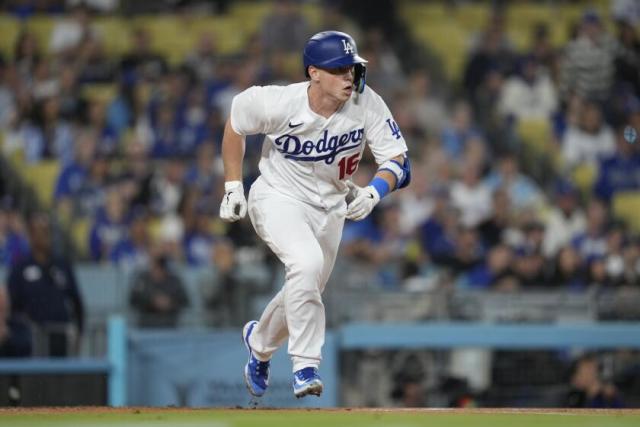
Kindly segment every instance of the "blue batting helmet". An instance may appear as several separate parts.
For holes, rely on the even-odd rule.
[[[358,55],[356,43],[352,37],[345,33],[337,31],[325,31],[316,34],[309,39],[305,45],[303,53],[303,61],[306,77],[309,77],[308,67],[313,65],[319,68],[338,68],[346,66],[354,65],[354,86],[357,91],[361,93],[364,89],[366,68],[364,64],[368,62]]]

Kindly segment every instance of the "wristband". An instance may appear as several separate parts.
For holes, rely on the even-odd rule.
[[[389,192],[389,188],[390,189],[389,185],[386,180],[380,177],[377,176],[371,181],[370,186],[371,186],[375,188],[381,200],[386,194],[390,193]]]

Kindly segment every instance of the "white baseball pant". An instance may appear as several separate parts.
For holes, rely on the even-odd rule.
[[[346,203],[328,211],[310,205],[280,193],[265,182],[259,177],[250,189],[248,201],[250,218],[257,233],[268,245],[285,266],[285,282],[282,288],[266,307],[250,337],[250,344],[256,357],[267,361],[288,336],[288,352],[292,360],[294,372],[305,367],[318,367],[325,335],[325,310],[321,296],[334,265],[342,233],[346,211]]]

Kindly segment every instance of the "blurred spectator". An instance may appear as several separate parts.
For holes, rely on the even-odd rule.
[[[377,271],[374,275],[378,285],[384,288],[391,289],[397,288],[403,279],[403,270],[408,242],[407,236],[402,234],[399,219],[400,211],[399,206],[394,203],[389,203],[381,206],[375,217],[368,221],[350,222],[346,224],[342,242],[344,253],[348,256],[368,266],[377,266]]]
[[[562,142],[562,155],[565,167],[571,169],[582,164],[595,166],[600,158],[607,156],[613,153],[615,149],[615,137],[613,132],[609,126],[604,121],[601,108],[597,103],[588,101],[583,103],[579,116],[578,126],[570,125],[563,137]]]
[[[451,206],[449,192],[446,188],[437,189],[434,195],[434,208],[432,213],[428,220],[420,226],[420,236],[421,246],[424,252],[429,255],[434,262],[438,264],[444,264],[453,254],[455,250],[455,239],[459,222],[459,211]]]
[[[624,21],[634,26],[640,22],[640,4],[634,0],[612,0],[611,5],[611,16],[617,21]]]
[[[446,122],[447,113],[444,103],[439,94],[434,93],[432,80],[429,72],[425,69],[418,69],[413,71],[409,77],[409,96],[408,105],[414,116],[414,120],[430,135],[435,136],[440,135]]]
[[[513,261],[513,252],[509,246],[500,244],[495,246],[489,250],[486,257],[483,262],[472,269],[462,279],[462,283],[471,288],[482,289],[487,289],[498,283],[504,277],[511,274],[511,265]]]
[[[92,22],[91,10],[85,5],[81,3],[72,7],[66,18],[58,21],[54,26],[52,30],[49,45],[49,49],[53,54],[63,58],[71,58],[77,53],[78,49],[85,40],[100,37],[99,31]]]
[[[624,407],[623,400],[614,385],[603,381],[599,372],[599,364],[597,359],[594,355],[588,354],[579,358],[574,364],[571,369],[570,386],[571,388],[566,397],[565,406],[575,408],[620,408]]]
[[[137,316],[137,325],[141,327],[172,328],[177,326],[180,313],[189,303],[185,287],[180,277],[173,273],[170,268],[170,259],[162,250],[156,249],[151,258],[149,268],[138,273],[133,280],[129,301]]]
[[[455,105],[453,109],[451,123],[445,126],[441,137],[444,150],[450,159],[457,162],[461,159],[466,148],[471,142],[478,143],[482,137],[480,131],[473,122],[473,113],[470,105],[464,101],[459,100]]]
[[[50,220],[46,214],[38,212],[32,215],[27,221],[31,253],[10,269],[8,280],[8,285],[11,308],[11,317],[17,328],[15,332],[27,333],[32,326],[36,337],[32,349],[38,354],[41,350],[44,355],[63,356],[74,354],[78,351],[78,340],[83,329],[84,311],[82,299],[78,289],[71,264],[67,260],[54,256]],[[38,348],[41,344],[44,348]]]
[[[423,385],[427,375],[427,369],[424,362],[419,354],[413,353],[405,354],[401,352],[398,356],[400,359],[398,362],[392,377],[393,385],[391,393],[391,397],[399,402],[400,406],[409,408],[422,407],[426,406],[426,391]]]
[[[520,172],[519,164],[515,155],[508,153],[504,153],[498,160],[498,165],[489,175],[485,180],[486,185],[493,191],[499,188],[504,188],[508,195],[512,208],[518,211],[534,208],[539,208],[544,202],[544,197],[542,192],[537,185],[532,179]]]
[[[14,200],[9,196],[4,196],[0,202],[0,265],[6,267],[10,267],[22,259],[25,255],[29,253],[29,244],[27,239],[24,221],[19,211],[16,209]]]
[[[555,258],[555,262],[553,268],[546,285],[550,287],[576,291],[581,291],[587,286],[587,280],[580,256],[574,248],[570,246],[563,246],[560,250]]]
[[[78,73],[78,80],[82,83],[108,83],[112,82],[115,75],[116,68],[112,58],[107,55],[102,39],[95,37],[90,37],[83,40],[79,46],[73,60],[73,64]]]
[[[44,99],[37,105],[32,118],[27,123],[23,131],[25,140],[25,157],[28,162],[36,163],[44,159],[53,159],[58,160],[65,165],[73,161],[74,154],[73,131],[72,125],[64,120],[60,116],[60,103],[57,97],[53,96]]]
[[[202,279],[200,284],[202,297],[207,311],[207,323],[211,326],[219,327],[232,326],[241,326],[245,319],[250,301],[247,296],[252,292],[251,284],[242,282],[239,277],[241,268],[237,261],[234,247],[231,241],[221,240],[216,243],[214,250],[209,252],[210,259],[206,263],[211,266],[207,275]]]
[[[0,57],[0,129],[5,129],[16,117],[17,112],[16,109],[16,105],[10,79],[8,67]]]
[[[120,65],[123,80],[126,85],[132,85],[142,81],[155,81],[167,71],[168,67],[166,59],[159,54],[152,50],[150,36],[148,32],[142,28],[135,28],[132,33],[132,39],[131,48],[122,58]]]
[[[89,248],[92,259],[96,261],[107,261],[111,252],[117,243],[124,238],[128,231],[127,214],[127,208],[121,194],[114,188],[109,188],[106,193],[105,206],[97,212],[90,232],[89,241]]]
[[[268,55],[275,52],[300,53],[311,31],[311,27],[301,10],[301,2],[298,0],[276,0],[272,12],[264,18],[261,24],[260,37],[261,43],[265,53]]]
[[[189,221],[185,221],[185,230],[183,240],[185,259],[190,266],[199,267],[205,266],[211,260],[211,253],[214,249],[215,243],[214,236],[212,232],[212,222],[211,218],[213,214],[208,206],[203,203],[197,203],[194,210],[193,219]]]
[[[433,183],[428,180],[427,173],[424,166],[418,162],[412,164],[412,182],[407,191],[399,192],[397,198],[401,212],[401,217],[400,226],[403,234],[408,235],[414,232],[421,224],[425,222],[432,212],[434,203],[433,190]]]
[[[198,147],[195,160],[187,171],[185,177],[186,184],[191,189],[197,190],[200,196],[205,199],[203,201],[213,206],[223,196],[220,194],[222,175],[216,157],[216,151],[213,141],[206,140]]]
[[[406,77],[402,68],[398,52],[389,41],[383,30],[379,27],[372,26],[367,28],[363,45],[362,54],[368,60],[366,82],[374,87],[380,96],[394,98],[399,91],[406,89]]]
[[[505,28],[505,16],[504,11],[497,9],[492,12],[486,27],[486,28],[477,38],[473,44],[464,71],[464,86],[467,95],[471,102],[475,104],[477,90],[483,83],[491,71],[496,71],[503,75],[509,75],[512,69],[514,58],[514,54],[511,43],[506,35]]]
[[[179,155],[187,157],[191,159],[195,157],[198,147],[206,140],[209,135],[209,130],[207,124],[207,114],[205,102],[205,92],[202,87],[196,86],[187,91],[183,98],[187,98],[183,105],[178,107],[177,124],[177,142],[176,151]]]
[[[107,157],[97,151],[89,165],[88,172],[77,193],[74,197],[74,203],[72,212],[74,217],[88,218],[93,218],[99,215],[99,214],[106,204],[106,195],[110,178],[110,163]]]
[[[616,85],[626,84],[636,96],[640,96],[640,40],[636,30],[633,25],[626,21],[618,21],[618,48],[615,61],[615,65],[616,75],[615,79]]]
[[[74,203],[76,198],[79,197],[82,190],[89,175],[90,170],[96,151],[96,142],[95,133],[89,130],[84,130],[77,135],[75,142],[75,152],[74,161],[61,168],[60,174],[57,178],[54,190],[54,202],[58,212],[63,218],[68,219],[72,217],[74,213]]]
[[[151,241],[149,233],[149,218],[144,208],[139,207],[133,212],[131,220],[129,224],[128,233],[121,238],[114,246],[109,255],[111,262],[126,272],[134,272],[145,269],[149,267],[149,255],[151,247]]]
[[[628,142],[624,137],[625,126],[619,126],[615,133],[616,137],[616,151],[607,156],[600,159],[598,166],[598,175],[594,187],[594,191],[595,195],[605,201],[610,202],[617,192],[640,191],[640,150],[636,144]]]
[[[539,65],[542,69],[542,72],[548,76],[552,82],[555,82],[557,77],[558,59],[558,55],[552,44],[550,36],[550,29],[547,23],[543,22],[538,22],[532,29],[531,45],[529,48],[529,54]]]
[[[444,260],[444,265],[448,267],[454,274],[467,273],[480,265],[486,257],[486,249],[482,243],[477,229],[460,224],[453,235],[454,239],[454,249],[452,254]]]
[[[505,117],[520,120],[527,120],[536,119],[549,120],[557,108],[558,101],[555,87],[545,70],[541,69],[540,65],[532,55],[522,59],[520,63],[519,72],[508,78],[502,88],[498,102],[501,114]]]
[[[42,57],[38,41],[34,33],[24,29],[18,34],[15,44],[13,62],[22,77],[28,82],[32,78],[36,68]]]
[[[536,219],[530,219],[521,225],[524,239],[515,249],[515,259],[513,265],[513,270],[518,280],[524,288],[538,287],[543,286],[546,282],[546,272],[545,267],[546,261],[542,252],[542,246],[544,235],[544,225]]]
[[[116,130],[107,123],[106,110],[106,106],[104,102],[98,99],[94,99],[88,103],[86,114],[87,127],[94,131],[97,141],[96,151],[105,156],[113,156],[119,148],[119,138]]]
[[[70,122],[74,121],[83,114],[86,105],[86,101],[81,93],[76,73],[72,67],[65,67],[60,71],[59,82],[59,91],[60,117]]]
[[[554,203],[551,204],[550,209],[544,219],[545,224],[544,251],[545,256],[550,257],[555,256],[561,247],[565,246],[570,243],[575,236],[584,232],[586,228],[586,219],[585,214],[579,203],[579,197],[578,190],[569,182],[565,180],[557,181],[554,191]]]
[[[607,250],[606,235],[608,229],[609,223],[608,211],[606,205],[600,200],[594,198],[589,201],[586,213],[586,228],[584,232],[580,233],[573,238],[571,242],[572,246],[577,249],[581,256],[585,261],[589,262],[594,258],[604,256]]]
[[[339,29],[339,31],[349,34],[355,40],[362,40],[363,38],[361,29],[351,18],[349,14],[341,11],[342,1],[323,0],[320,10],[321,13],[319,29]]]
[[[627,279],[626,275],[627,271],[625,249],[627,242],[626,236],[630,233],[620,224],[614,224],[607,233],[606,240],[606,254],[604,257],[604,263],[607,276],[611,284],[618,285],[622,285],[627,284]]]
[[[505,235],[513,224],[512,215],[512,210],[511,203],[508,192],[503,188],[497,188],[492,194],[491,215],[479,224],[478,228],[484,245],[489,248],[493,247],[505,241]]]
[[[34,102],[39,102],[49,98],[55,97],[59,91],[59,82],[56,76],[56,71],[50,57],[44,57],[39,59],[35,66],[32,78],[26,82],[26,83]]]
[[[577,38],[569,42],[565,49],[561,69],[559,88],[562,96],[566,101],[573,93],[585,99],[592,99],[600,101],[604,101],[608,99],[615,75],[614,63],[616,51],[616,42],[606,31],[599,16],[593,11],[588,11],[584,13]]]
[[[156,124],[152,128],[152,134],[151,156],[155,159],[166,159],[179,153],[177,137],[178,138],[177,120],[175,114],[175,110],[174,106],[168,103],[163,103],[158,109]]]
[[[212,32],[204,32],[200,37],[194,50],[185,57],[185,64],[195,75],[200,82],[209,82],[217,77],[217,68],[219,67],[220,55],[217,51],[217,43]]]
[[[481,180],[481,172],[479,166],[472,162],[465,162],[462,166],[460,172],[460,179],[456,180],[452,183],[450,195],[452,205],[460,211],[461,219],[461,223],[468,227],[475,227],[489,217],[491,210],[492,197],[490,188]]]
[[[211,101],[211,105],[218,110],[223,117],[228,117],[231,110],[231,103],[234,96],[253,85],[256,79],[259,63],[254,59],[248,59],[242,64],[238,64],[238,68],[234,74],[230,84],[216,93],[214,97]]]
[[[166,215],[175,214],[178,210],[179,205],[185,193],[185,185],[184,178],[185,172],[184,159],[177,157],[172,157],[157,165],[151,184],[151,194],[150,205],[153,214],[161,216]]]

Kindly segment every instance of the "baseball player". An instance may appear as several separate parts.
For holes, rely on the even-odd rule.
[[[366,60],[359,56],[355,41],[347,34],[335,30],[314,34],[304,46],[303,61],[307,81],[285,86],[253,86],[233,98],[230,116],[226,123],[222,145],[225,181],[225,194],[221,203],[220,216],[225,221],[237,221],[248,213],[256,231],[284,264],[286,271],[284,286],[266,307],[259,321],[250,321],[244,326],[242,336],[249,353],[244,375],[249,392],[255,396],[263,395],[268,385],[270,358],[280,345],[288,338],[288,351],[293,363],[293,390],[296,397],[321,394],[323,387],[318,371],[325,334],[325,313],[321,295],[334,265],[345,219],[362,220],[387,193],[410,184],[410,172],[406,143],[386,104],[373,90],[365,85]],[[242,182],[242,166],[246,134],[265,134],[259,167],[260,175],[251,186],[247,203]],[[370,184],[362,189],[349,180],[357,169],[366,142],[380,167]]]

